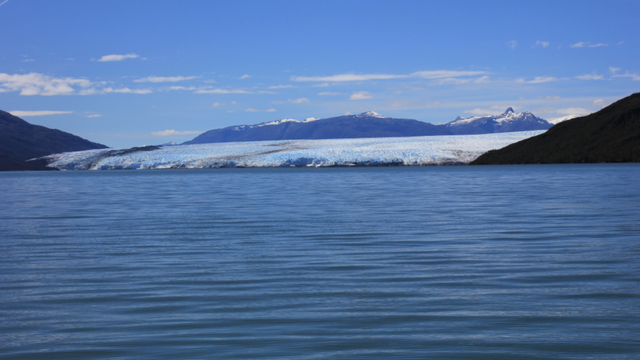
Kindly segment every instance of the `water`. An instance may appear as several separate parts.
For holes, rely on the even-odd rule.
[[[321,359],[638,359],[640,355],[640,164],[593,165],[286,169],[249,169],[0,173],[0,359],[165,359],[188,358],[242,359],[262,358]]]

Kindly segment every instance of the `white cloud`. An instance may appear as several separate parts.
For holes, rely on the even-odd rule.
[[[621,70],[621,68],[611,67],[609,67],[609,71],[613,74],[614,74]]]
[[[119,55],[115,54],[111,55],[107,55],[103,56],[99,59],[97,61],[101,62],[122,61],[128,59],[138,58],[140,56],[139,55],[132,53],[133,54]]]
[[[468,79],[448,78],[444,78],[442,79],[438,79],[434,81],[435,84],[442,85],[448,85],[452,84],[454,85],[458,85],[471,82],[472,80],[473,79]]]
[[[591,42],[580,42],[570,45],[571,48],[578,48],[589,47],[591,48],[604,46],[608,46],[608,44],[603,43],[593,44],[589,43]]]
[[[222,105],[221,103],[215,102],[217,103],[213,103],[212,106],[213,107],[218,107]]]
[[[397,108],[415,109],[430,108],[435,107],[442,104],[441,102],[433,101],[397,101],[390,104],[390,106]]]
[[[180,86],[171,86],[170,85],[169,90],[194,90],[197,88],[193,86],[188,87]]]
[[[327,87],[330,85],[327,83],[321,83],[323,84],[317,84],[311,86],[313,87]]]
[[[343,95],[343,93],[335,92],[322,92],[317,94],[317,95],[322,96],[330,96]]]
[[[152,93],[152,90],[148,89],[134,89],[124,88],[114,89],[110,87],[101,90],[102,93],[122,93],[143,94],[147,94]]]
[[[612,75],[612,77],[628,77],[632,78],[632,80],[636,81],[640,81],[640,75],[633,73],[626,72],[625,74],[620,74]]]
[[[243,80],[241,79],[246,79],[251,77],[251,75],[245,74],[239,78],[239,79]]]
[[[153,132],[150,134],[157,136],[170,136],[174,135],[175,136],[186,135],[199,134],[203,132],[201,131],[183,131],[169,130],[165,130],[163,131]]]
[[[604,99],[597,99],[593,101],[592,104],[594,106],[604,107],[605,103]]]
[[[134,82],[150,82],[154,83],[169,82],[175,82],[189,80],[199,78],[196,76],[192,76],[186,77],[182,76],[168,77],[163,77],[151,76],[145,78],[134,80]]]
[[[385,74],[342,74],[330,76],[296,77],[291,78],[292,81],[316,82],[324,82],[328,81],[333,82],[363,81],[413,78],[432,79],[451,78],[455,77],[481,75],[486,74],[486,71],[465,71],[443,70],[437,70],[435,71],[420,71],[405,75]]]
[[[20,91],[20,95],[43,95],[47,96],[56,95],[67,95],[74,94],[78,87],[83,88],[87,88],[93,85],[90,81],[85,79],[65,78],[56,78],[37,73],[32,73],[21,75],[11,75],[4,73],[0,73],[0,92]]]
[[[5,3],[9,1],[10,0],[7,0],[3,1],[1,4],[0,2],[0,6],[4,5]]]
[[[516,79],[515,82],[518,83],[526,83],[533,84],[551,82],[560,80],[560,79],[553,77],[535,77],[533,80],[527,81],[523,78]]]
[[[276,86],[271,86],[267,88],[272,89],[279,89],[288,88],[292,88],[295,86],[291,85],[278,85]]]
[[[36,60],[32,59],[26,59],[22,60],[22,62],[33,62]]]
[[[592,111],[588,109],[575,107],[573,108],[556,109],[555,112],[562,115],[578,115],[582,116],[583,115],[587,115],[592,113]]]
[[[474,81],[474,83],[485,83],[490,82],[490,80],[489,76],[483,76],[479,78],[476,78]]]
[[[463,113],[482,116],[485,115],[498,115],[504,113],[506,109],[510,107],[515,110],[521,109],[520,107],[511,105],[494,105],[488,108],[476,108],[469,110],[463,111]]]
[[[549,95],[544,98],[546,100],[558,100],[562,98],[559,96],[553,96]]]
[[[289,99],[288,102],[296,104],[300,104],[304,103],[308,104],[309,102],[310,101],[306,98],[301,98],[297,99]]]
[[[102,117],[102,115],[96,114],[91,114],[86,116],[89,118],[93,118]]]
[[[72,111],[9,111],[9,113],[13,115],[18,117],[39,116],[53,115],[64,114],[69,114],[74,112]]]
[[[249,108],[244,111],[249,112],[276,112],[277,110],[272,108],[270,109],[265,110],[261,110],[250,108]]]
[[[369,92],[363,91],[359,91],[361,92],[355,92],[350,96],[350,100],[360,100],[371,99],[372,97]]]
[[[513,50],[514,49],[517,47],[517,41],[513,40],[506,42],[505,44],[510,48]]]
[[[544,48],[548,47],[550,43],[545,41],[536,41],[535,45],[540,45]]]
[[[598,75],[594,73],[595,74],[586,74],[578,76],[575,76],[575,78],[582,80],[604,80],[604,79],[603,75]]]
[[[233,89],[229,90],[225,89],[200,89],[194,92],[200,94],[247,94],[251,93],[244,90],[238,89]]]
[[[271,91],[261,90],[257,92],[260,94],[278,94],[277,92]]]

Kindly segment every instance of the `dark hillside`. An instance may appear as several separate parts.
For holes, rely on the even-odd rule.
[[[105,145],[94,143],[74,135],[58,130],[31,124],[23,120],[4,111],[0,111],[0,155],[4,155],[0,158],[0,171],[5,170],[30,170],[41,167],[33,163],[24,165],[24,161],[29,159],[57,153],[95,149],[107,148]],[[18,169],[23,166],[25,169]]]
[[[620,100],[597,112],[590,115],[565,121],[554,126],[545,133],[510,145],[502,149],[487,152],[470,164],[474,165],[505,164],[541,164],[564,163],[604,163],[627,162],[640,162],[640,93],[636,93],[630,96]]]

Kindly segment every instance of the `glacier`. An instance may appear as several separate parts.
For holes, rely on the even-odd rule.
[[[106,149],[72,152],[45,156],[48,166],[62,170],[160,169],[185,169],[239,167],[317,167],[340,166],[373,166],[396,165],[414,166],[467,164],[489,150],[501,148],[513,143],[545,132],[545,130],[475,135],[461,135],[379,138],[338,139],[324,140],[289,140],[201,144],[170,146],[152,146],[120,150]]]

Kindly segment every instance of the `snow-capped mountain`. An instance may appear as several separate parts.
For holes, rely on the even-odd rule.
[[[537,130],[546,130],[553,125],[528,112],[516,113],[510,108],[502,115],[465,118],[458,118],[451,122],[442,125],[438,125],[410,119],[398,119],[383,115],[373,111],[324,119],[308,118],[304,120],[288,119],[283,119],[252,125],[233,126],[221,129],[210,130],[183,144],[200,144],[209,143],[278,140],[327,139],[400,137],[446,135],[481,134]]]
[[[447,129],[429,123],[408,119],[396,119],[370,111],[354,115],[347,115],[325,119],[309,118],[304,120],[284,119],[252,125],[233,126],[221,129],[210,130],[183,144],[199,144],[208,143],[277,140],[325,139],[395,137],[442,135],[451,134]]]
[[[495,115],[480,116],[465,118],[459,117],[452,121],[443,125],[454,135],[467,134],[479,134],[509,132],[535,130],[546,130],[554,125],[543,119],[537,117],[529,112],[524,112],[516,113],[510,106],[503,114]]]

